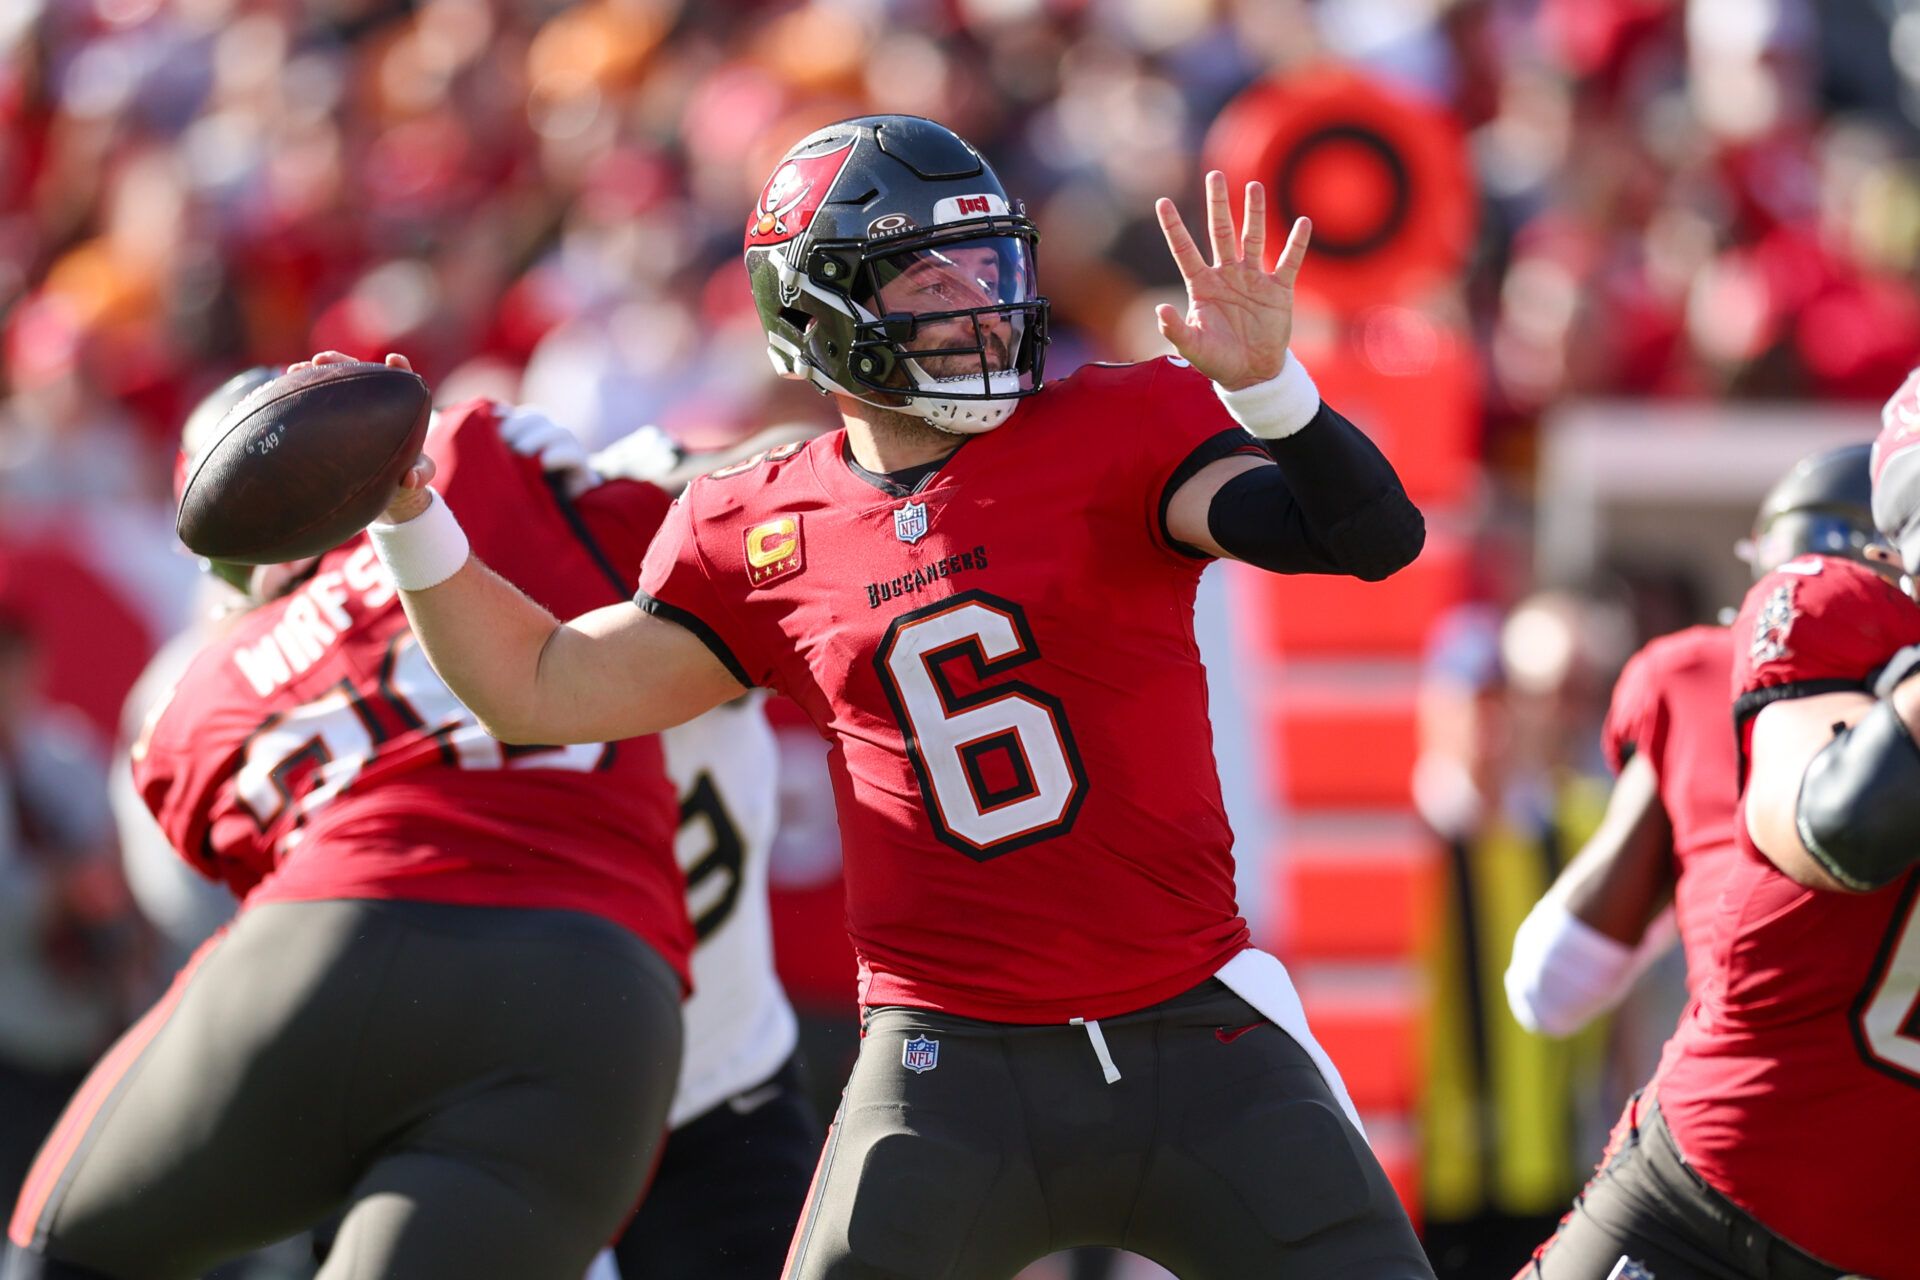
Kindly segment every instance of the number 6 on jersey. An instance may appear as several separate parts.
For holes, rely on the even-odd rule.
[[[945,843],[981,862],[1069,831],[1087,792],[1086,778],[1060,700],[1021,681],[995,679],[1040,657],[1021,607],[985,592],[971,591],[901,616],[888,627],[874,662],[899,724],[937,836]],[[969,692],[956,688],[954,664],[966,663]]]

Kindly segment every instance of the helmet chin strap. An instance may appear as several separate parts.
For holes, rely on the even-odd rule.
[[[1019,398],[983,400],[972,399],[958,400],[927,393],[937,389],[941,381],[927,376],[908,360],[907,367],[913,368],[919,388],[912,392],[900,391],[903,404],[884,403],[864,393],[835,383],[814,365],[811,380],[824,393],[845,396],[872,407],[923,420],[931,427],[946,434],[962,436],[984,433],[1002,425],[1018,406]],[[1016,390],[1019,375],[1011,371],[991,374],[989,390]],[[947,381],[978,381],[977,375]]]
[[[987,433],[1004,423],[1019,403],[1013,400],[990,401],[936,401],[929,405],[929,412],[921,415],[930,427],[945,434],[963,436]],[[943,410],[963,416],[938,416]]]
[[[972,384],[968,389],[979,386],[980,376],[971,374],[945,378],[933,377],[916,361],[910,359],[903,362],[917,389],[900,412],[923,418],[934,428],[948,434],[961,435],[983,434],[1003,424],[1019,405],[1017,396],[1001,399],[956,399],[939,396],[937,392],[943,385]],[[1020,375],[1011,369],[987,374],[987,392],[1009,393],[1018,391]]]

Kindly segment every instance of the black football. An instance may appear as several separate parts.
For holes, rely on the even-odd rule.
[[[414,373],[368,362],[313,366],[266,382],[226,414],[184,484],[176,528],[183,544],[209,559],[252,564],[280,563],[322,553],[355,535],[382,512],[400,479],[421,451],[430,418],[431,398],[425,382]]]

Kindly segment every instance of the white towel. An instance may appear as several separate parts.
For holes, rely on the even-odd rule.
[[[1236,955],[1213,975],[1299,1044],[1313,1060],[1342,1109],[1364,1139],[1366,1132],[1337,1068],[1310,1032],[1302,1004],[1283,964],[1277,958],[1256,948],[1249,948]]]

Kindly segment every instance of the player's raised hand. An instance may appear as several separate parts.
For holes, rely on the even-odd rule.
[[[401,523],[414,517],[426,509],[431,500],[426,490],[436,470],[433,460],[423,453],[402,476],[393,496],[379,518],[389,524]],[[289,366],[289,373],[313,366],[359,362],[356,357],[334,350],[327,350]],[[388,353],[383,362],[389,367],[412,371],[410,360],[399,353]]]
[[[1309,219],[1296,218],[1274,271],[1265,271],[1265,192],[1260,182],[1246,184],[1243,228],[1236,233],[1225,175],[1216,169],[1206,175],[1206,217],[1213,259],[1208,265],[1170,199],[1156,201],[1157,217],[1189,295],[1185,316],[1165,303],[1157,308],[1158,329],[1182,357],[1222,386],[1234,391],[1269,379],[1281,372],[1291,334],[1295,283],[1312,233]]]

